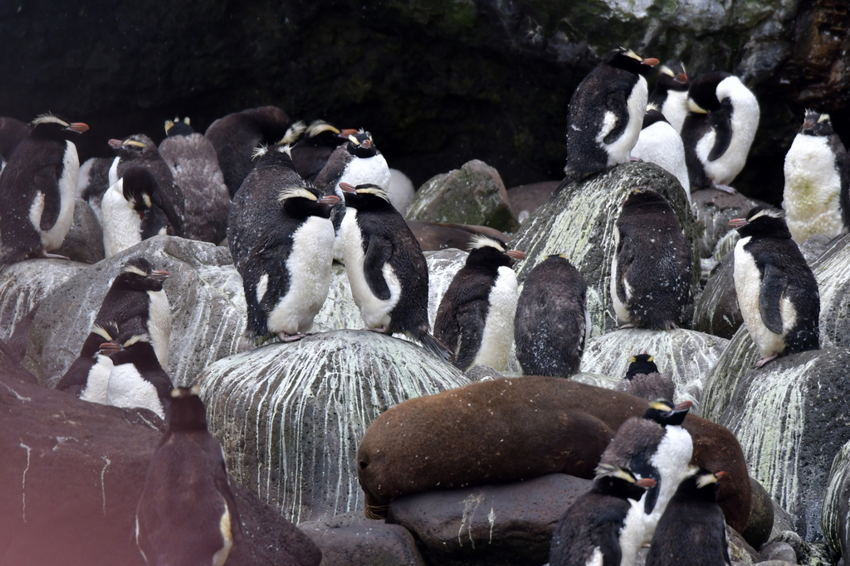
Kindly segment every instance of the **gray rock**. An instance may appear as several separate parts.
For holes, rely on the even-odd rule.
[[[787,543],[783,542],[774,542],[766,545],[759,553],[759,562],[764,563],[777,562],[781,564],[797,564],[797,558],[793,547]]]
[[[77,197],[75,201],[74,215],[72,225],[61,247],[55,253],[66,256],[74,261],[92,264],[104,259],[103,233],[99,222],[94,212],[85,200]]]
[[[748,543],[755,549],[761,549],[769,539],[774,525],[774,505],[770,496],[764,488],[758,481],[751,477],[752,493],[752,504],[750,516],[747,527],[741,534]]]
[[[514,232],[519,227],[519,223],[510,206],[506,189],[497,171],[482,161],[473,160],[464,164],[460,169],[436,176],[428,181],[417,191],[414,199],[407,211],[406,218],[410,220],[442,222],[488,226],[503,232]]]
[[[23,365],[40,379],[41,383],[53,386],[76,358],[112,280],[128,257],[143,255],[157,268],[167,270],[171,274],[163,287],[171,305],[172,325],[169,346],[169,365],[167,371],[175,385],[190,384],[199,372],[212,362],[247,348],[251,344],[243,337],[246,317],[241,281],[226,249],[206,243],[168,236],[158,236],[144,241],[114,257],[102,261],[81,271],[56,288],[43,300],[35,319]]]
[[[581,372],[570,377],[571,380],[588,385],[590,385],[607,389],[615,389],[622,379],[622,377],[618,377],[596,373]]]
[[[397,499],[391,503],[387,521],[400,524],[410,530],[420,542],[424,555],[429,563],[449,566],[500,565],[540,565],[548,560],[550,541],[558,520],[577,497],[587,492],[592,482],[564,474],[553,474],[518,483],[424,493]]]
[[[560,183],[556,181],[550,181],[546,182],[534,183],[510,188],[507,192],[512,209],[521,222],[535,214],[538,208],[544,204],[555,190]]]
[[[425,562],[416,546],[416,542],[410,532],[398,525],[387,524],[382,520],[373,520],[365,518],[361,512],[339,514],[333,517],[299,524],[298,528],[308,536],[322,550],[322,559],[321,566],[426,566]]]
[[[631,356],[645,351],[653,355],[660,371],[671,375],[676,385],[676,400],[680,402],[688,400],[694,402],[693,413],[700,414],[700,401],[704,384],[703,378],[714,365],[728,343],[725,339],[694,331],[682,329],[670,331],[655,331],[644,329],[623,329],[592,338],[585,347],[580,368],[582,372],[595,373],[611,376],[620,381],[626,374]]]
[[[850,287],[850,240],[850,233],[833,241],[829,248],[813,263],[812,269],[818,282],[821,304],[820,320],[821,342],[821,347],[825,348],[833,346],[850,346]]]
[[[827,487],[824,499],[821,523],[826,541],[832,550],[846,557],[850,551],[850,500],[850,442],[846,442],[836,454],[829,473]]]
[[[794,519],[788,512],[783,509],[772,499],[774,514],[774,524],[770,536],[768,540],[771,541],[777,540],[784,531],[792,531],[794,528]]]
[[[831,246],[834,240],[842,239],[840,236],[834,238],[824,234],[815,234],[806,239],[803,243],[799,245],[800,250],[809,265],[814,264]]]
[[[738,562],[742,564],[754,564],[757,560],[758,552],[747,543],[744,537],[726,524],[726,530],[727,542],[729,546],[729,551],[730,559],[734,562]]]
[[[436,358],[416,344],[368,331],[343,330],[309,336],[297,342],[271,345],[220,360],[207,368],[196,380],[207,405],[210,428],[224,445],[230,472],[241,483],[257,493],[261,499],[277,507],[284,516],[296,522],[363,509],[363,503],[355,466],[356,445],[374,419],[392,406],[407,399],[465,385],[469,382],[456,368]]]
[[[734,218],[745,217],[749,210],[756,206],[765,203],[748,198],[739,193],[730,194],[714,189],[703,189],[705,190],[694,191],[691,195],[693,209],[698,221],[706,228],[698,244],[699,257],[707,258],[711,257],[719,240],[731,230],[727,223]]]
[[[632,188],[645,185],[662,194],[676,211],[687,241],[694,242],[699,236],[701,229],[692,213],[686,196],[677,180],[666,171],[651,163],[630,163],[617,166],[601,174],[593,176],[577,185],[571,185],[555,195],[528,220],[517,234],[512,247],[526,252],[526,258],[516,266],[520,283],[534,266],[552,254],[565,254],[567,258],[584,276],[587,286],[587,307],[591,314],[592,335],[597,336],[618,327],[609,296],[611,260],[614,252],[614,228],[623,202]],[[695,263],[692,291],[694,297],[699,277],[699,265]]]
[[[733,272],[734,258],[733,254],[726,254],[708,280],[702,293],[695,304],[693,329],[727,339],[731,339],[734,334],[743,323],[743,318],[738,305]]]

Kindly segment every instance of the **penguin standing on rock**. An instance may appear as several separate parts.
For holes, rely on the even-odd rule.
[[[47,114],[38,117],[31,123],[32,129],[26,138],[19,143],[0,177],[0,199],[4,203],[0,210],[0,236],[3,248],[0,254],[0,267],[36,255],[43,257],[60,257],[47,252],[60,248],[72,225],[76,187],[79,169],[79,162],[76,147],[69,138],[88,130],[88,125],[81,123],[69,123],[53,115]]]
[[[689,201],[690,199],[690,184],[685,156],[684,144],[679,134],[655,105],[650,104],[647,108],[639,138],[631,153],[632,158],[647,162],[653,163],[664,169],[674,176],[683,188]]]
[[[583,275],[562,255],[552,255],[533,268],[526,278],[518,300],[514,328],[517,358],[525,374],[558,377],[568,377],[578,372],[581,358],[591,328],[589,314],[586,305],[586,285]]]
[[[675,395],[675,384],[669,375],[660,373],[652,355],[645,353],[630,357],[630,364],[623,380],[614,389],[651,401],[662,399],[673,399]]]
[[[471,241],[470,251],[464,266],[454,277],[440,303],[434,325],[434,336],[454,352],[453,364],[463,371],[475,365],[484,365],[501,372],[506,367],[514,333],[514,323],[517,301],[517,279],[512,267],[515,260],[524,258],[525,253],[517,250],[507,250],[498,242],[484,236],[474,236]]]
[[[790,233],[781,210],[766,206],[759,206],[752,209],[746,217],[730,220],[729,225],[737,229],[740,236],[734,250],[734,278],[739,307],[750,336],[759,348],[762,357],[755,366],[761,367],[778,356],[819,349],[819,325],[820,301],[817,281]]]
[[[202,134],[193,131],[188,117],[181,121],[166,121],[165,126],[167,137],[160,143],[159,150],[160,154],[170,168],[176,183],[182,191],[185,199],[185,217],[184,234],[186,238],[219,244],[225,237],[231,199],[220,168],[214,146]]]
[[[596,475],[591,490],[574,501],[557,523],[550,546],[549,566],[619,566],[625,563],[634,563],[634,557],[629,561],[623,554],[621,540],[626,527],[627,515],[632,506],[629,500],[636,500],[642,497],[646,489],[655,485],[655,481],[650,478],[637,479],[628,469],[601,463],[596,470]]]
[[[685,238],[675,212],[663,196],[651,189],[637,188],[632,190],[624,203],[615,228],[615,251],[612,259],[610,291],[615,313],[619,319],[627,323],[624,327],[643,327],[659,330],[669,330],[676,327],[689,300],[692,269],[692,251]]]
[[[832,238],[841,234],[844,228],[841,201],[841,173],[846,157],[846,151],[839,137],[835,134],[828,114],[807,110],[803,125],[785,156],[784,169],[785,184],[783,198],[783,207],[786,212],[786,222],[795,242],[801,244],[809,237],[815,234],[824,234]]]
[[[657,80],[655,86],[648,99],[650,103],[657,107],[677,133],[681,132],[684,121],[688,114],[688,108],[687,101],[688,97],[689,81],[683,63],[678,63],[682,71],[678,73],[665,65],[659,67]]]
[[[658,59],[643,59],[630,50],[619,47],[609,59],[599,65],[579,84],[570,101],[567,128],[567,161],[564,169],[566,176],[557,190],[561,190],[569,183],[580,180],[618,164],[627,162],[641,130],[648,97],[648,89],[645,77],[658,63]]]
[[[723,512],[717,503],[718,482],[729,475],[722,471],[714,473],[691,465],[687,473],[688,477],[682,481],[668,506],[667,511],[659,522],[645,562],[646,566],[675,566],[687,564],[689,566],[731,566]]]
[[[314,318],[321,308],[329,291],[333,258],[334,231],[330,219],[330,206],[340,201],[335,195],[323,196],[319,190],[303,181],[294,168],[288,145],[257,150],[258,162],[237,193],[231,208],[227,233],[229,246],[237,269],[242,277],[248,312],[248,331],[259,345],[276,335],[285,341],[299,340],[311,329]]]
[[[122,177],[106,191],[101,202],[101,220],[105,257],[112,257],[140,242],[153,236],[167,234],[169,221],[159,183],[153,174],[148,169],[138,166],[133,166],[126,169]]]
[[[681,134],[683,140],[692,191],[711,187],[728,192],[736,192],[729,185],[743,168],[758,127],[760,111],[758,103],[752,92],[736,76],[721,72],[713,72],[699,76],[691,83],[688,93],[688,103],[689,113],[682,127]]]
[[[217,440],[208,432],[204,404],[198,396],[198,389],[177,388],[171,392],[171,407],[167,428],[150,462],[136,513],[135,528],[136,543],[146,563],[150,565],[168,565],[191,566],[200,565],[223,566],[234,545],[239,543],[242,531],[239,516],[226,469],[223,451]]]
[[[431,334],[428,319],[428,267],[418,242],[402,216],[391,204],[385,191],[376,185],[368,184],[355,187],[343,182],[339,187],[345,192],[346,210],[341,223],[339,236],[352,294],[367,328],[388,334],[403,332],[421,342],[425,348],[444,360],[451,360],[451,352]]]

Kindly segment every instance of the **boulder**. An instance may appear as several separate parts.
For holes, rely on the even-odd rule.
[[[584,276],[587,286],[587,307],[591,315],[592,335],[597,336],[618,327],[610,299],[610,276],[611,262],[614,252],[614,229],[623,202],[631,189],[640,186],[647,186],[663,195],[675,210],[687,240],[692,243],[699,237],[700,228],[691,212],[687,198],[676,178],[652,163],[626,163],[567,187],[553,196],[523,226],[516,236],[511,247],[526,252],[526,258],[515,266],[520,283],[534,266],[553,254],[565,254],[567,258]],[[695,296],[699,275],[698,263],[695,263],[691,297]]]
[[[818,282],[821,305],[820,319],[821,347],[825,348],[833,346],[850,347],[850,317],[846,316],[850,308],[850,244],[850,233],[833,241],[829,247],[812,265],[812,269]]]
[[[719,264],[708,278],[704,289],[696,303],[694,312],[693,329],[727,339],[731,339],[734,334],[743,323],[743,317],[738,306],[736,289],[734,283],[734,255],[730,253],[725,255]]]
[[[85,200],[77,197],[75,201],[74,215],[72,225],[61,246],[55,253],[67,256],[70,260],[92,264],[104,259],[103,233],[99,221],[94,212]]]
[[[728,340],[700,332],[683,329],[668,331],[656,331],[645,329],[625,329],[604,334],[590,339],[585,347],[580,367],[582,372],[597,373],[615,377],[619,382],[626,374],[631,356],[645,352],[653,355],[661,373],[671,374],[676,386],[676,398],[679,402],[688,400],[694,402],[693,414],[701,415],[699,405],[704,384],[703,378],[711,369],[726,347]]]
[[[846,442],[836,454],[833,460],[828,476],[827,488],[824,497],[821,524],[826,542],[833,551],[845,557],[850,556],[850,442]]]
[[[362,497],[357,480],[355,452],[366,428],[382,413],[394,405],[411,398],[465,385],[469,382],[457,369],[412,343],[369,331],[342,330],[309,336],[297,342],[271,345],[220,360],[207,368],[196,380],[208,409],[210,430],[224,443],[229,471],[232,475],[291,520],[299,522],[362,509]]]
[[[485,226],[408,220],[407,224],[418,241],[423,252],[443,250],[449,248],[454,248],[465,251],[469,249],[472,236],[481,234],[509,246],[511,238],[502,232]]]
[[[766,545],[759,553],[759,563],[767,563],[772,561],[784,564],[797,564],[797,558],[793,547],[787,543],[783,542],[774,542]]]
[[[510,206],[506,189],[497,171],[482,161],[473,160],[466,163],[459,169],[434,177],[428,181],[417,191],[414,199],[407,211],[406,218],[410,220],[477,225],[483,225],[505,232],[514,232],[519,227],[519,223]]]
[[[698,254],[694,258],[711,258],[717,244],[723,236],[733,229],[728,224],[731,219],[744,217],[753,207],[767,203],[748,198],[739,193],[731,194],[715,189],[705,189],[696,191],[691,194],[692,208],[699,223],[703,225],[705,229],[698,241]]]
[[[389,507],[387,522],[399,524],[412,532],[421,545],[423,553],[429,563],[450,566],[537,566],[548,561],[550,542],[557,522],[572,503],[590,489],[592,481],[564,474],[550,474],[523,482],[423,493],[395,500]]]
[[[553,193],[560,184],[556,181],[534,183],[510,188],[507,192],[512,209],[521,223],[536,213],[537,209],[543,205]]]
[[[774,505],[770,495],[758,481],[751,477],[750,479],[752,487],[752,505],[750,517],[746,528],[741,534],[748,543],[755,549],[760,549],[769,541],[774,524]]]
[[[175,385],[189,385],[201,370],[214,361],[247,348],[250,343],[243,337],[246,321],[246,311],[240,277],[233,266],[227,249],[206,243],[169,236],[158,236],[144,241],[114,257],[102,261],[81,271],[54,289],[42,302],[35,319],[23,364],[43,383],[53,386],[76,358],[112,280],[129,257],[144,256],[158,269],[168,271],[170,275],[163,288],[171,305],[172,325],[169,346],[169,366],[166,370]],[[39,280],[44,277],[35,272],[34,277]]]

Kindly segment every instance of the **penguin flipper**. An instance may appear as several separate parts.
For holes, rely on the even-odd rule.
[[[766,264],[764,270],[763,278],[759,295],[759,309],[762,320],[766,327],[772,332],[776,334],[783,334],[783,325],[780,307],[780,301],[786,289],[788,283],[787,278],[780,270],[771,264]]]
[[[472,365],[479,351],[487,315],[488,304],[487,297],[482,299],[466,302],[458,308],[457,319],[460,331],[459,342],[455,364],[460,369],[464,370]]]
[[[393,249],[392,243],[386,238],[379,236],[372,236],[369,240],[364,259],[364,275],[368,285],[373,294],[380,300],[388,300],[391,296],[391,292],[384,277],[383,268],[392,255]]]
[[[602,566],[620,566],[622,559],[622,550],[620,546],[619,535],[619,530],[613,523],[604,524],[597,530],[596,535],[591,538],[595,542],[602,555]]]
[[[215,464],[214,477],[214,483],[217,490],[222,496],[227,506],[230,513],[230,525],[231,533],[234,543],[237,543],[242,534],[241,523],[234,496],[231,489],[223,454],[218,444],[218,454],[220,455]],[[211,447],[210,451],[215,452]]]
[[[34,194],[41,193],[43,200],[43,206],[39,223],[40,230],[46,231],[53,227],[58,220],[60,209],[60,196],[58,190],[58,177],[55,167],[47,167],[41,169],[32,179]]]

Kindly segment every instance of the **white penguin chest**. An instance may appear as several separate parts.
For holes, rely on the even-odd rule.
[[[479,350],[472,365],[486,365],[498,371],[505,370],[514,335],[514,322],[518,298],[516,277],[514,272],[510,267],[502,266],[498,270],[498,274],[489,295],[489,305]]]
[[[118,407],[127,408],[146,408],[157,414],[160,418],[164,418],[164,409],[154,385],[140,374],[134,364],[129,363],[117,365],[113,369],[109,381],[109,385],[107,393],[107,404]]]
[[[293,233],[291,251],[285,263],[289,274],[289,288],[286,294],[280,298],[268,316],[267,324],[270,332],[283,332],[291,335],[307,332],[311,329],[314,318],[323,305],[329,291],[333,258],[334,229],[330,219],[311,216]],[[260,289],[258,285],[258,296],[261,300]]]
[[[841,180],[839,171],[835,166],[835,156],[828,144],[828,137],[797,134],[785,158],[784,167],[785,182],[783,208],[787,211],[786,222],[794,240],[800,244],[813,234],[826,234],[831,237],[839,235],[843,229],[840,205]]]
[[[169,344],[171,329],[171,318],[170,305],[167,297],[165,291],[148,291],[149,303],[149,315],[148,330],[151,340],[151,344],[158,360],[163,370],[168,371],[169,351]]]
[[[102,404],[107,404],[107,394],[110,377],[113,367],[113,362],[108,356],[98,355],[94,366],[89,370],[86,385],[78,397],[85,401]]]
[[[663,121],[659,121],[640,131],[639,138],[630,156],[658,165],[676,177],[690,200],[690,186],[685,156],[684,145],[680,136],[671,125]]]
[[[616,249],[619,245],[620,237],[619,229],[615,225],[614,230],[614,251],[612,258],[609,293],[610,293],[612,303],[617,319],[628,323],[632,319],[625,302],[620,297],[617,292],[617,286],[622,274],[618,272],[619,267]],[[623,275],[622,285],[625,293],[625,301],[629,301],[631,294],[631,288]]]
[[[105,257],[111,257],[141,241],[141,219],[130,203],[123,197],[123,179],[120,179],[106,191],[101,202],[101,220]]]
[[[30,219],[40,234],[42,242],[46,250],[54,250],[60,248],[71,227],[73,219],[76,187],[79,173],[79,162],[76,147],[72,142],[66,141],[62,173],[58,181],[59,203],[59,215],[53,226],[46,230],[41,230],[40,221],[44,206],[44,194],[39,192],[30,212]],[[33,217],[38,209],[37,220]]]
[[[391,174],[386,161],[381,153],[372,157],[366,158],[355,158],[350,161],[337,184],[343,182],[356,186],[364,184],[372,184],[377,185],[385,190],[389,189]]]
[[[656,502],[651,515],[652,532],[647,533],[650,538],[667,505],[684,477],[693,454],[693,443],[691,435],[681,426],[669,426],[665,426],[665,435],[659,445],[657,450],[650,459],[650,464],[658,470],[661,478],[658,488]]]
[[[677,133],[681,133],[684,122],[688,114],[687,100],[688,96],[687,91],[671,91],[667,92],[667,96],[662,106],[661,111],[664,116]]]
[[[714,132],[697,143],[697,155],[702,162],[707,175],[716,184],[726,184],[731,183],[744,166],[758,126],[760,110],[756,98],[740,81],[737,77],[729,77],[721,82],[717,88],[717,98],[722,101],[728,98],[732,103],[733,111],[731,119],[731,139],[728,147],[724,153],[711,162],[708,157],[714,145],[715,136]]]
[[[647,103],[648,93],[646,80],[642,76],[638,76],[638,80],[632,89],[626,101],[627,124],[621,135],[610,144],[606,144],[603,140],[618,124],[619,119],[613,111],[607,110],[604,115],[602,127],[596,138],[596,142],[605,149],[608,155],[608,166],[629,162],[630,154],[639,136]]]

